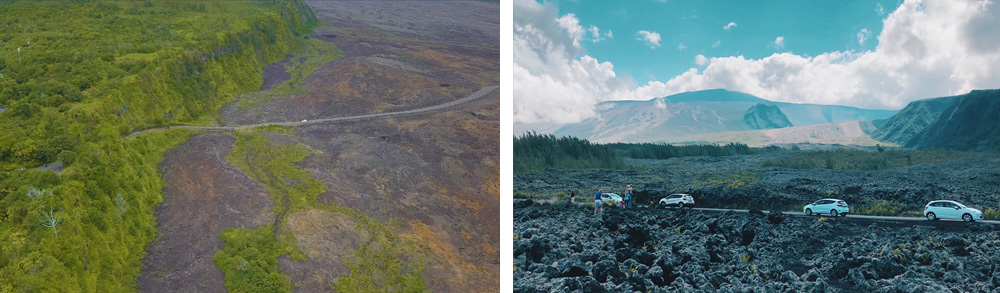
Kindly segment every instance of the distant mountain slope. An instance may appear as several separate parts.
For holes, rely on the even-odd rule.
[[[766,129],[790,127],[792,125],[787,118],[777,106],[762,103],[758,103],[747,110],[744,116],[744,122],[752,129]]]
[[[983,151],[1000,151],[1000,90],[975,90],[967,94],[959,96],[951,97],[948,105],[937,118],[922,131],[905,143],[905,147],[932,149],[945,149]]]
[[[875,131],[871,134],[872,138],[877,140],[904,145],[937,120],[946,109],[948,108],[955,96],[919,100],[911,102],[904,108],[895,115],[890,118]]]
[[[871,121],[850,121],[837,123],[768,129],[703,134],[684,137],[673,138],[659,142],[675,144],[724,144],[732,142],[738,142],[753,147],[757,147],[778,144],[797,144],[801,143],[873,146],[880,142],[871,139],[867,134],[875,129]]]
[[[743,120],[750,109],[758,104],[772,105],[786,118],[770,117],[766,119],[775,119],[774,127],[801,126],[864,120],[885,119],[895,114],[896,110],[871,110],[842,106],[837,106],[772,102],[744,93],[716,89],[702,91],[688,92],[646,101],[617,101],[600,103],[597,108],[598,116],[577,123],[565,125],[553,131],[556,136],[573,136],[600,143],[619,142],[646,142],[669,141],[679,138],[712,133],[746,131],[761,126]]]

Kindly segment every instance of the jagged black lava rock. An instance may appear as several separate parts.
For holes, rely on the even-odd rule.
[[[993,291],[1000,286],[1000,265],[995,264],[1000,255],[1000,225],[954,221],[890,222],[873,222],[860,219],[803,217],[783,214],[779,223],[777,213],[762,217],[736,212],[714,213],[696,210],[660,209],[642,209],[624,210],[608,207],[603,215],[592,215],[592,208],[541,204],[534,204],[514,209],[514,291],[519,292],[672,292],[677,291],[724,292],[830,292]]]

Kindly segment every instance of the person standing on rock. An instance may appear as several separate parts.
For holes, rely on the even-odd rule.
[[[571,189],[570,196],[570,205],[573,205],[574,203],[575,195],[575,191],[572,191]]]
[[[632,184],[628,184],[623,198],[623,208],[632,208],[632,204],[631,201],[633,194],[633,189],[631,185]]]
[[[596,194],[595,197],[595,206],[594,215],[598,214],[598,210],[600,210],[600,213],[603,213],[603,209],[602,194],[603,190],[599,189]]]

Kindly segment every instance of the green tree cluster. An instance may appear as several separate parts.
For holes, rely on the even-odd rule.
[[[772,146],[761,148],[753,148],[741,143],[733,142],[725,145],[680,145],[678,146],[666,144],[642,143],[618,143],[608,144],[607,146],[617,153],[627,157],[639,159],[666,159],[679,157],[702,156],[710,156],[714,157],[725,156],[748,155],[771,151],[779,151],[780,147]]]
[[[1,1],[0,10],[0,106],[9,108],[0,115],[0,234],[0,292],[109,292],[134,291],[146,247],[156,236],[155,206],[162,201],[163,180],[156,170],[165,151],[187,140],[190,133],[184,130],[151,133],[135,138],[123,137],[134,130],[172,124],[212,122],[219,107],[239,93],[259,89],[262,66],[282,59],[298,36],[307,33],[317,22],[310,9],[299,1],[227,1],[205,2],[183,1]],[[61,159],[68,166],[58,174],[32,168]],[[44,190],[45,197],[31,190]]]
[[[600,168],[619,169],[627,167],[622,159],[613,152],[606,145],[593,144],[586,140],[573,137],[568,137],[557,138],[550,134],[539,134],[532,132],[514,138],[513,149],[515,173],[520,173],[541,170],[547,168],[583,169]]]

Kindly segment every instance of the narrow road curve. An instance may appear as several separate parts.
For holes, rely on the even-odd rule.
[[[130,138],[147,133],[174,128],[183,129],[191,129],[211,131],[230,131],[255,128],[274,125],[281,126],[298,126],[331,122],[352,121],[376,118],[433,112],[466,103],[483,97],[499,88],[499,86],[486,86],[466,97],[460,99],[437,105],[410,110],[394,112],[370,114],[354,116],[327,118],[294,122],[273,122],[234,126],[188,126],[182,125],[148,129],[131,133],[126,137]]]

